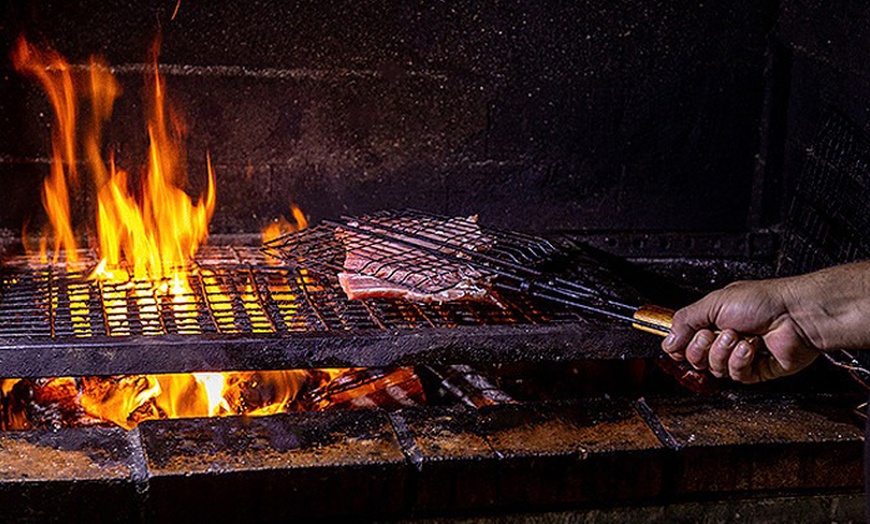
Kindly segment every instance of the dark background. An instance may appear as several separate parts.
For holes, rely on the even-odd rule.
[[[175,1],[5,2],[0,26],[0,226],[17,231],[26,219],[40,220],[39,187],[45,173],[51,111],[39,88],[10,69],[9,46],[23,30],[32,41],[49,43],[77,64],[96,52],[116,67],[125,92],[117,104],[107,143],[127,168],[140,162],[146,143],[141,114],[142,64],[157,30],[161,30],[169,93],[187,117],[189,168],[194,186],[202,182],[207,149],[218,169],[218,205],[212,232],[255,231],[295,200],[313,220],[386,208],[413,207],[450,214],[479,213],[485,224],[530,230],[585,229],[697,231],[746,231],[780,223],[797,174],[824,112],[833,106],[866,131],[870,122],[870,8],[857,1],[676,1],[494,2],[471,5],[418,1],[183,1],[174,21]]]

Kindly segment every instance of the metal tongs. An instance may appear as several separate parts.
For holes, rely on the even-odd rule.
[[[675,312],[668,308],[651,304],[634,305],[614,296],[613,290],[596,287],[592,280],[582,282],[539,269],[555,259],[562,257],[577,245],[563,246],[541,237],[516,232],[478,227],[475,216],[460,220],[414,210],[380,212],[360,217],[343,217],[341,221],[326,220],[319,226],[281,237],[263,246],[266,253],[295,267],[329,275],[341,270],[347,249],[366,249],[371,253],[382,253],[371,262],[391,269],[385,277],[375,266],[373,272],[390,280],[390,274],[399,275],[397,283],[413,288],[413,284],[403,280],[409,275],[436,274],[445,267],[466,267],[482,278],[486,278],[494,288],[526,294],[539,299],[555,302],[595,315],[627,323],[636,329],[661,336],[669,335]],[[870,373],[850,352],[825,352],[825,357],[835,365],[847,369],[854,378],[870,390]],[[697,381],[700,375],[684,362],[670,364],[676,368],[673,374],[696,375],[693,379],[684,382]],[[343,244],[335,239],[337,230],[354,233],[355,245]],[[579,273],[600,271],[600,264],[586,264]],[[746,337],[761,352],[765,351],[762,341],[756,337]]]
[[[382,212],[360,217],[343,217],[341,221],[324,220],[321,226],[282,237],[267,244],[264,249],[270,255],[284,260],[294,266],[321,273],[341,271],[345,249],[364,249],[371,253],[381,253],[381,258],[372,261],[392,270],[384,277],[376,266],[371,271],[388,280],[395,274],[399,280],[411,274],[437,274],[439,266],[464,267],[489,280],[493,288],[521,293],[540,299],[559,303],[595,315],[627,323],[637,329],[665,337],[671,328],[674,311],[657,305],[634,305],[614,297],[612,291],[593,284],[565,278],[537,268],[559,258],[564,258],[569,247],[538,236],[477,226],[476,220],[450,218],[413,210]],[[351,233],[356,244],[352,246],[342,245],[333,239],[335,230]],[[397,281],[395,283],[413,287],[413,283]],[[596,264],[588,264],[588,270],[594,271]]]

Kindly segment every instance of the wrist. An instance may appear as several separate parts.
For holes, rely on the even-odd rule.
[[[794,324],[798,334],[807,346],[822,351],[830,350],[830,344],[834,343],[831,338],[825,306],[813,298],[818,296],[818,283],[814,281],[811,275],[802,275],[802,276],[786,278],[781,280],[780,292],[786,312],[784,317],[790,319]]]
[[[870,263],[859,263],[835,267],[800,276],[782,279],[780,289],[783,302],[790,318],[796,325],[802,337],[809,346],[822,351],[841,349],[861,349],[870,348]]]

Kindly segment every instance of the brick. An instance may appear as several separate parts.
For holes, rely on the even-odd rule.
[[[835,396],[802,396],[774,394],[770,395],[740,395],[733,397],[657,397],[645,399],[677,448],[680,458],[678,469],[674,473],[673,490],[677,495],[716,492],[808,489],[856,489],[863,485],[862,475],[863,432],[853,420],[851,397]]]
[[[492,508],[511,509],[583,503],[649,499],[660,493],[665,454],[662,445],[626,400],[592,399],[578,402],[495,406],[473,414],[455,410],[441,411],[419,410],[402,412],[420,455],[420,481],[416,501],[418,510],[432,512],[445,509]]]
[[[547,403],[534,410],[527,406],[501,406],[486,413],[480,425],[482,432],[498,454],[505,458],[499,478],[499,497],[515,504],[539,505],[651,499],[661,493],[665,456],[660,442],[628,401],[601,398],[563,405]]]
[[[140,427],[146,452],[149,477],[149,517],[155,521],[203,521],[207,519],[257,521],[307,517],[332,517],[354,515],[389,515],[399,511],[403,503],[406,462],[388,420],[383,413],[366,410],[355,412],[304,413],[256,418],[195,419],[147,422]]]
[[[492,507],[499,503],[497,490],[499,467],[496,453],[484,437],[475,432],[477,413],[464,408],[415,408],[401,411],[400,415],[407,426],[408,432],[419,456],[419,471],[413,503],[415,510],[422,512],[436,512],[440,510],[462,510]]]
[[[139,508],[134,479],[137,475],[135,447],[132,439],[136,437],[116,428],[83,428],[52,431],[0,432],[0,522],[120,522],[134,520],[138,515]]]

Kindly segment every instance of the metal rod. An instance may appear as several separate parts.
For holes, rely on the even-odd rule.
[[[668,331],[659,326],[643,320],[635,318],[632,315],[618,312],[608,308],[609,304],[592,304],[568,297],[537,292],[532,294],[534,297],[569,306],[609,318],[635,325],[644,326],[666,335]],[[515,292],[522,292],[522,290],[503,282],[496,282],[493,286],[503,289]],[[633,313],[637,308],[631,308]]]

